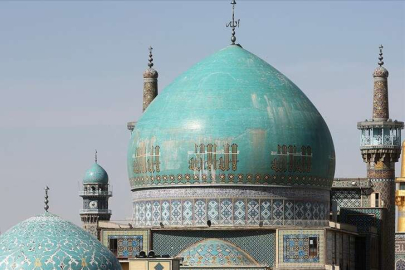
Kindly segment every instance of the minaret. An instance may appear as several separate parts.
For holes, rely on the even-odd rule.
[[[396,200],[396,204],[398,207],[398,216],[397,231],[400,233],[405,233],[405,160],[404,156],[405,152],[405,140],[402,145],[402,154],[401,172],[401,176],[397,178],[396,177],[396,182],[398,185],[398,187],[396,191],[396,195],[395,200]]]
[[[358,123],[358,127],[361,131],[361,137],[360,148],[363,159],[367,166],[367,176],[371,183],[373,188],[373,192],[370,197],[370,207],[383,208],[387,209],[383,223],[383,228],[381,241],[382,261],[382,269],[390,270],[394,269],[394,252],[395,230],[395,164],[399,159],[401,151],[401,130],[404,126],[403,122],[393,121],[389,119],[388,100],[388,71],[383,66],[383,47],[381,44],[379,58],[379,67],[376,68],[373,74],[374,80],[373,111],[373,119]]]
[[[152,51],[153,49],[150,45],[149,50],[149,59],[148,68],[144,71],[143,76],[144,80],[143,95],[143,111],[145,111],[149,105],[154,99],[158,94],[158,72],[154,69],[153,68],[153,58]]]
[[[143,112],[144,112],[151,102],[155,99],[158,94],[158,72],[152,67],[154,66],[153,61],[153,56],[152,51],[153,49],[150,45],[149,50],[149,59],[148,68],[144,71],[143,76],[144,80],[143,93]],[[136,123],[136,122],[132,121],[127,123],[127,129],[131,131],[131,135],[135,127]]]
[[[83,229],[98,238],[99,238],[98,221],[106,221],[110,220],[111,214],[111,210],[108,209],[108,199],[112,196],[112,192],[109,189],[108,173],[97,163],[97,150],[95,153],[95,162],[90,169],[87,170],[84,178],[83,179],[83,189],[78,193],[83,199],[83,209],[80,210],[80,216],[83,223]]]

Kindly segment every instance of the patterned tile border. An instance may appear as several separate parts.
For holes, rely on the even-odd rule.
[[[278,199],[260,198],[255,199],[235,198],[206,198],[193,199],[189,198],[183,199],[172,199],[168,198],[159,200],[138,200],[134,201],[133,211],[133,222],[135,227],[184,226],[209,226],[206,221],[210,220],[210,226],[282,226],[313,227],[321,227],[328,226],[329,212],[329,202],[321,202],[299,201]]]
[[[146,175],[130,178],[130,184],[132,189],[135,189],[149,187],[160,187],[164,186],[177,185],[181,186],[186,185],[229,184],[227,185],[244,185],[248,184],[261,186],[262,185],[279,185],[303,187],[317,187],[330,189],[333,179],[307,175],[308,176],[294,176],[270,174],[250,173],[245,174],[241,173],[236,173],[206,174],[197,174],[192,173],[188,174],[158,175]]]
[[[301,264],[307,268],[312,267],[324,267],[325,263],[325,234],[324,230],[278,230],[278,263],[279,267],[288,267],[297,268],[297,264]],[[287,260],[287,262],[285,262],[286,257],[284,253],[286,249],[285,246],[288,240],[288,239],[296,237],[298,239],[305,239],[310,236],[318,237],[319,242],[318,243],[318,256],[320,257],[315,260],[311,259],[307,259],[309,260],[304,259],[304,253],[301,254],[303,258],[299,259],[292,263],[291,260]],[[305,241],[301,244],[305,245]]]

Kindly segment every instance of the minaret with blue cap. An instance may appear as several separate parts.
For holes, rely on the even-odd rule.
[[[380,233],[382,237],[380,240],[381,247],[380,248],[381,252],[380,269],[394,269],[395,213],[395,164],[399,159],[401,151],[401,130],[404,126],[404,123],[396,120],[389,119],[388,92],[388,78],[389,74],[388,70],[384,67],[382,45],[380,47],[378,67],[374,71],[373,75],[374,79],[373,104],[372,118],[358,123],[357,127],[361,131],[360,146],[361,153],[364,161],[367,165],[367,176],[372,186],[372,191],[368,205],[363,205],[372,208],[368,211],[376,211],[383,214],[383,222]]]
[[[97,163],[97,151],[95,151],[95,163],[86,172],[82,182],[83,189],[78,193],[83,199],[83,207],[80,211],[80,214],[84,229],[99,239],[98,221],[106,221],[110,220],[111,214],[111,210],[108,209],[108,199],[112,196],[112,192],[109,189],[109,181],[107,172]]]

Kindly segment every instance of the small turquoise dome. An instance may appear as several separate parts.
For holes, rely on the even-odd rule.
[[[223,240],[217,239],[206,239],[191,246],[181,252],[177,257],[183,257],[184,259],[183,266],[208,267],[234,267],[236,266],[241,267],[258,266],[258,263],[248,254],[233,244],[229,242]]]
[[[108,175],[106,171],[97,163],[94,163],[91,168],[87,170],[83,179],[83,184],[108,184]]]
[[[50,213],[46,212],[45,213],[28,219],[18,224],[0,236],[0,269],[70,269],[74,270],[85,269],[99,270],[98,269],[118,270],[121,269],[119,262],[113,254],[94,237],[77,226]]]
[[[335,155],[333,141],[324,119],[312,103],[300,89],[283,74],[257,56],[238,46],[234,45],[225,48],[199,62],[177,78],[158,95],[138,120],[128,147],[128,173],[132,190],[151,187],[206,186],[219,185],[223,186],[250,185],[260,186],[299,187],[330,189],[332,184],[335,170]]]

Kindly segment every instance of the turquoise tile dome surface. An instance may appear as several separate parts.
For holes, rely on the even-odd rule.
[[[236,266],[240,267],[247,266],[258,266],[258,263],[248,254],[233,244],[229,242],[223,240],[217,239],[206,239],[191,246],[182,251],[177,257],[183,257],[184,259],[183,265],[188,266],[221,267],[232,267]]]
[[[137,122],[128,146],[128,173],[132,190],[147,187],[217,185],[227,186],[244,185],[290,186],[330,189],[335,172],[335,154],[332,138],[324,119],[312,103],[296,85],[280,72],[260,58],[239,46],[231,45],[206,58],[192,67],[181,75],[162,91],[149,106]]]
[[[73,270],[80,269],[100,269],[117,270],[121,269],[119,262],[112,253],[95,238],[77,226],[50,213],[46,212],[45,213],[28,219],[16,225],[0,236],[0,269],[42,269],[46,270],[57,269],[69,269]]]
[[[91,168],[87,170],[83,179],[83,184],[108,184],[108,175],[106,171],[97,163],[94,163]]]

